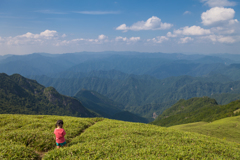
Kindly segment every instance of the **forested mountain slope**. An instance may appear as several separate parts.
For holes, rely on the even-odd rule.
[[[21,75],[15,74],[11,76],[2,73],[0,76],[0,114],[36,114],[59,115],[77,116],[82,117],[92,117],[97,116],[97,114],[87,109],[76,99],[70,97],[64,96],[60,94],[52,87],[45,88],[45,87],[37,83],[36,81],[25,78]]]
[[[192,98],[188,100],[180,100],[175,104],[169,108],[167,109],[160,115],[157,118],[152,124],[154,124],[162,126],[170,126],[189,123],[202,121],[209,122],[227,117],[235,116],[240,114],[239,110],[240,108],[240,100],[234,101],[226,105],[218,105],[216,101],[207,97],[203,97],[201,98]]]

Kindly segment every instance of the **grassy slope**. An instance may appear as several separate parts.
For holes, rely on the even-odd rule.
[[[229,141],[240,143],[240,116],[236,116],[238,117],[231,117],[218,120],[211,123],[203,122],[192,123],[180,125],[178,125],[170,127],[171,128],[181,130],[183,131],[194,132],[198,133],[215,137],[222,139],[225,139]]]
[[[235,111],[239,109],[240,109],[240,100],[237,100],[230,103],[226,105],[217,105],[216,101],[207,97],[204,97],[200,98],[194,98],[187,100],[181,100],[168,109],[163,112],[152,124],[154,124],[167,127],[170,126],[177,125],[202,121],[209,122],[220,119],[233,116],[236,116],[240,114],[239,112],[235,113],[233,112]]]
[[[61,119],[65,122],[64,127],[67,133],[66,137],[66,141],[69,142],[75,137],[77,136],[87,128],[92,125],[97,121],[102,120],[101,118],[84,118],[68,117],[37,115],[12,115],[4,114],[0,116],[0,136],[1,134],[0,141],[0,158],[6,158],[8,159],[12,157],[25,158],[31,158],[35,159],[39,157],[35,152],[36,151],[41,152],[45,152],[49,150],[54,149],[56,145],[53,133],[55,127],[54,126],[57,120]],[[21,152],[17,150],[20,148]]]
[[[35,151],[49,151],[44,155],[43,159],[240,159],[240,145],[236,143],[231,142],[194,133],[178,131],[173,129],[165,128],[147,124],[135,123],[104,119],[103,121],[99,121],[100,119],[81,118],[71,117],[49,116],[0,115],[0,129],[1,137],[0,158],[12,159],[17,158],[35,159],[39,158]],[[63,119],[64,123],[64,129],[66,130],[67,134],[66,138],[68,143],[68,147],[60,149],[54,149],[55,143],[53,132],[54,127],[53,126],[57,119]]]

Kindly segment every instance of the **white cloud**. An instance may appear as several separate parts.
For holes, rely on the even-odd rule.
[[[201,2],[203,2],[210,7],[220,7],[231,6],[235,6],[236,4],[236,2],[234,2],[227,0],[201,0]]]
[[[35,44],[41,44],[48,41],[54,39],[59,39],[57,31],[53,30],[46,30],[38,34],[34,34],[30,32],[25,33],[27,34],[20,35],[13,37],[6,37],[5,39],[5,43],[9,45],[18,45]]]
[[[126,24],[123,24],[117,27],[116,30],[122,30],[126,32],[126,31],[131,30],[137,31],[142,30],[163,30],[171,28],[173,25],[169,23],[163,23],[160,18],[156,17],[157,16],[153,16],[146,21],[147,22],[143,21],[140,21],[136,23],[135,22],[132,26],[128,27],[127,28]]]
[[[237,41],[231,36],[227,36],[217,35],[210,35],[208,36],[200,37],[203,39],[209,39],[213,42],[228,43],[233,43]]]
[[[102,34],[98,36],[98,39],[101,40],[107,39],[108,37]]]
[[[129,40],[125,37],[123,37],[119,36],[114,39],[117,41],[125,41]]]
[[[225,37],[223,36],[219,36],[218,39],[219,42],[224,43],[234,43],[235,41],[235,39],[234,38],[229,36]]]
[[[217,24],[215,23],[224,22],[228,22],[232,20],[235,14],[235,11],[231,8],[215,7],[208,10],[207,11],[202,13],[201,17],[202,21],[203,24],[207,26],[208,25]]]
[[[131,41],[139,41],[140,39],[140,37],[132,37],[128,40]]]
[[[199,26],[194,26],[196,25],[192,26],[191,27],[187,26],[177,30],[174,30],[174,35],[195,35],[193,36],[200,35],[206,35],[211,33],[212,32],[208,29],[204,29]],[[166,34],[170,37],[173,35],[169,33],[170,34]]]
[[[170,33],[172,32],[168,32],[167,35],[167,37],[173,37],[171,38],[176,37],[178,36],[175,34]]]
[[[66,40],[61,41],[56,44],[58,46],[65,45],[69,45],[76,44],[74,45],[83,44],[89,43],[92,44],[102,44],[106,42],[108,42],[108,36],[102,34],[98,36],[99,37],[95,39],[81,38],[73,39],[68,41]]]
[[[238,23],[240,22],[236,19],[233,19],[229,21],[229,25],[239,24]]]
[[[120,41],[125,42],[129,43],[128,44],[132,42],[136,42],[140,40],[142,38],[138,37],[130,37],[130,38],[118,36],[118,37],[115,38],[116,43],[117,42],[122,42]]]
[[[185,38],[180,38],[179,44],[180,43],[187,43],[194,40],[193,38],[189,37],[183,37]]]
[[[53,30],[45,30],[45,31],[40,33],[40,36],[44,37],[48,39],[50,39],[54,37],[58,36],[57,31]]]
[[[64,34],[60,37],[64,38],[68,35]]]
[[[114,14],[119,14],[122,12],[116,11],[77,11],[73,13],[77,13],[84,14],[95,15],[99,15]]]
[[[192,13],[189,11],[185,11],[183,14],[183,15],[190,14]]]
[[[170,39],[168,37],[164,36],[158,36],[155,38],[146,40],[149,41],[147,42],[151,41],[155,43],[162,43],[163,41],[167,41]]]
[[[231,28],[218,27],[215,27],[211,28],[211,30],[212,33],[221,34],[219,35],[224,34],[233,34],[235,31],[235,29]]]

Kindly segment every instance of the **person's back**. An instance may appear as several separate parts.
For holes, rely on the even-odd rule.
[[[54,131],[54,133],[56,137],[56,142],[57,148],[64,147],[62,146],[66,145],[66,142],[64,137],[66,134],[65,130],[61,127],[63,127],[63,122],[62,120],[58,120],[56,124],[56,128],[57,127]]]

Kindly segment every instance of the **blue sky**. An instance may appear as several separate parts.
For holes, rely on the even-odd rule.
[[[73,0],[0,0],[0,55],[11,54],[29,54],[35,52],[60,53],[65,53],[87,51],[129,51],[152,52],[177,53],[186,53],[190,54],[195,53],[203,54],[224,53],[231,53],[238,54],[240,47],[240,26],[239,22],[240,16],[240,8],[237,1],[229,0],[156,0],[149,1],[145,0],[89,0],[85,1]]]

